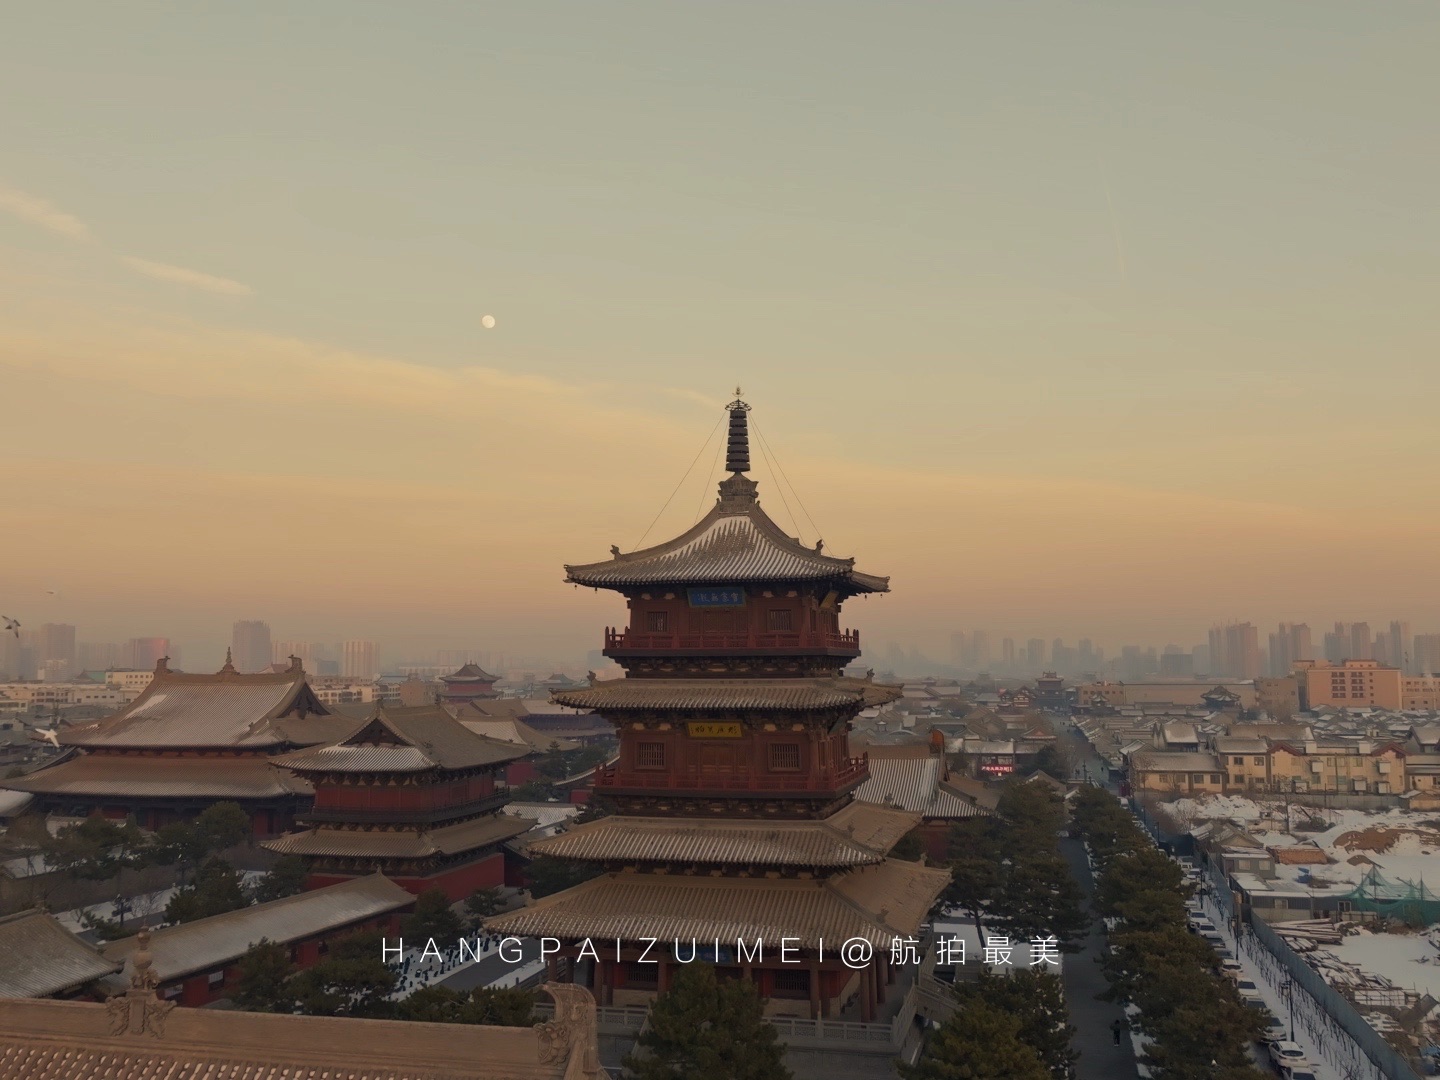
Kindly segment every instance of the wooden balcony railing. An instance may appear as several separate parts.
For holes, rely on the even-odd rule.
[[[841,789],[868,778],[868,759],[863,755],[850,758],[837,770],[816,775],[759,774],[688,770],[673,774],[667,771],[647,771],[625,770],[618,764],[598,767],[595,774],[595,790],[628,789],[702,791],[727,791],[760,793],[773,792],[826,792]]]
[[[783,632],[699,633],[655,633],[608,627],[605,633],[605,650],[703,650],[726,651],[753,649],[795,649],[818,648],[860,652],[859,632],[852,629],[839,633],[799,631]]]

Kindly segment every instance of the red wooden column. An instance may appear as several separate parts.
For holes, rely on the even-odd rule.
[[[821,994],[820,981],[821,977],[818,964],[813,959],[809,965],[810,987],[810,999],[811,1019],[819,1019],[821,1012]]]

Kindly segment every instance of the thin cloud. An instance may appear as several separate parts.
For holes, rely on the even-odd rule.
[[[254,291],[248,286],[237,281],[178,266],[123,255],[120,260],[137,272],[153,278],[223,295],[248,296]]]
[[[0,209],[23,221],[73,239],[86,240],[90,238],[89,228],[84,222],[46,200],[15,189],[0,186]]]

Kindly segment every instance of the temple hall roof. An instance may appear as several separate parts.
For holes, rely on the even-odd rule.
[[[212,748],[257,749],[290,745],[305,745],[328,741],[349,728],[346,722],[337,720],[312,692],[298,663],[283,673],[240,674],[229,664],[213,675],[170,672],[161,661],[151,682],[138,698],[113,715],[95,723],[61,729],[58,740],[65,745],[145,749]]]
[[[896,758],[869,756],[867,762],[870,776],[855,792],[857,799],[880,805],[892,806],[931,818],[961,818],[987,815],[986,811],[972,804],[955,791],[947,789],[943,781],[943,763],[938,755],[928,754],[918,758]]]
[[[490,815],[432,829],[403,829],[367,830],[322,826],[261,842],[261,846],[278,853],[318,857],[418,859],[430,856],[459,854],[510,839],[527,831],[536,825],[535,819],[506,815]]]
[[[0,1000],[0,1076],[28,1080],[315,1080],[587,1080],[601,1080],[606,1075],[598,1064],[594,1000],[582,987],[545,985],[571,1022],[563,1030],[292,1015],[174,1007],[149,992],[131,991],[136,999],[120,998],[122,1023],[143,1016],[144,1029],[115,1031],[116,1012],[99,1002],[11,999]]]
[[[146,755],[89,754],[78,756],[15,779],[0,780],[5,788],[39,794],[103,796],[143,799],[149,798],[260,799],[313,794],[313,788],[307,780],[270,766],[271,758],[259,755],[224,757],[165,757]]]
[[[826,819],[802,821],[682,820],[614,815],[577,825],[552,837],[536,840],[529,845],[530,854],[594,861],[750,865],[828,869],[880,863],[896,842],[921,821],[920,815],[855,801]]]
[[[22,912],[0,918],[0,998],[44,997],[76,988],[119,970],[121,965],[102,956],[99,951],[73,934],[48,913],[37,909]]]
[[[619,679],[602,681],[574,690],[553,692],[552,699],[560,704],[603,712],[614,709],[737,710],[809,711],[814,709],[873,706],[895,700],[900,694],[899,688],[862,679],[829,677],[808,679]]]
[[[490,933],[575,940],[587,937],[635,942],[649,938],[733,942],[739,937],[751,943],[759,937],[778,950],[781,938],[792,938],[800,948],[815,949],[821,941],[836,949],[848,938],[863,937],[878,949],[888,949],[894,937],[915,934],[934,900],[950,881],[950,871],[892,859],[823,879],[739,878],[630,873],[609,873],[484,922]]]
[[[485,672],[479,665],[472,663],[466,663],[452,674],[440,677],[441,681],[447,684],[485,683],[494,683],[501,677]]]
[[[368,716],[333,745],[315,746],[273,757],[272,764],[302,772],[421,772],[431,770],[459,770],[503,763],[525,756],[530,748],[488,738],[472,731],[437,705],[406,708],[386,708],[376,705]]]
[[[378,873],[155,931],[150,936],[149,950],[153,957],[153,969],[162,983],[196,973],[211,971],[239,958],[261,939],[284,944],[342,928],[406,907],[414,902],[414,895]],[[109,942],[101,951],[107,959],[124,963],[138,947],[137,936]]]

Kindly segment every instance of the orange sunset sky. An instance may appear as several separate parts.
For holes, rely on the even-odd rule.
[[[0,138],[0,610],[27,623],[76,622],[82,641],[165,633],[185,644],[187,663],[217,661],[235,618],[265,618],[277,639],[376,638],[390,655],[469,646],[582,660],[621,602],[564,585],[561,566],[633,547],[701,447],[738,383],[829,550],[893,578],[894,595],[851,604],[864,641],[913,644],[943,656],[951,630],[1190,646],[1214,620],[1410,619],[1417,631],[1439,629],[1440,472],[1435,471],[1440,217],[1437,213],[1440,8],[1332,3],[859,5],[818,4],[437,6],[320,3],[173,11],[31,4],[0,40]],[[648,538],[654,543],[693,522],[718,481],[707,451]],[[787,528],[792,519],[757,453],[763,504]],[[817,531],[793,503],[797,531],[812,544]]]

